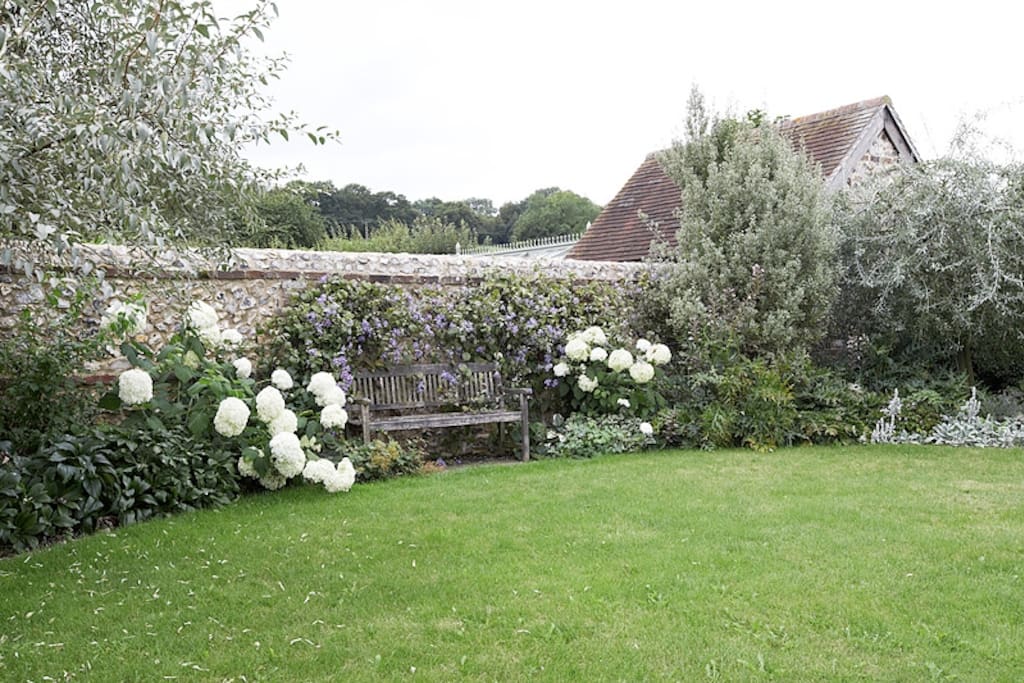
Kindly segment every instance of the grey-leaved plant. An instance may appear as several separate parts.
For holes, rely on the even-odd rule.
[[[820,338],[836,291],[837,269],[837,241],[831,220],[831,202],[817,169],[771,124],[759,116],[743,120],[710,117],[696,88],[690,96],[686,138],[660,155],[661,165],[682,188],[676,249],[667,255],[669,264],[658,278],[660,299],[680,349],[688,343],[699,357],[711,349],[731,348],[750,356],[772,355],[813,344]]]

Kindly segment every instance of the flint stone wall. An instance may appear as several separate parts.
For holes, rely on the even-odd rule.
[[[95,328],[110,301],[143,294],[149,309],[147,332],[139,338],[152,346],[160,346],[179,326],[183,309],[193,300],[204,300],[218,311],[222,328],[234,327],[254,346],[259,347],[258,332],[269,319],[288,305],[294,294],[326,277],[337,276],[349,279],[414,287],[433,285],[463,287],[476,285],[489,273],[496,271],[526,275],[537,274],[576,281],[629,280],[644,268],[643,264],[478,256],[387,254],[285,250],[279,249],[236,249],[226,263],[217,263],[195,252],[165,252],[150,260],[121,246],[87,245],[81,248],[82,256],[105,273],[106,293],[89,304],[84,325]],[[45,312],[46,286],[12,271],[0,271],[0,336],[11,330],[24,307],[31,306]],[[108,375],[129,367],[123,358],[115,358],[89,369],[93,374]],[[67,308],[69,301],[61,301],[60,305]]]

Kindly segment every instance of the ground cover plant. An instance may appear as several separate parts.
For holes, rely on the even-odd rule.
[[[1019,450],[928,447],[904,445],[790,449],[768,454],[746,451],[682,451],[477,467],[424,478],[406,478],[355,487],[346,497],[325,496],[309,487],[247,497],[230,506],[149,522],[0,561],[0,677],[6,680],[85,679],[108,680],[617,680],[1014,680],[1024,668],[1024,616],[1019,605],[1024,554],[1024,461]]]

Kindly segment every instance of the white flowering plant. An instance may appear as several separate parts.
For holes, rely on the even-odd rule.
[[[337,452],[348,417],[344,407],[346,396],[329,373],[319,373],[308,387],[301,387],[283,367],[272,371],[269,381],[257,379],[253,362],[243,355],[246,340],[238,330],[222,330],[216,309],[199,300],[189,305],[180,328],[158,352],[133,337],[121,344],[121,351],[132,367],[120,374],[114,387],[100,401],[100,407],[119,414],[122,427],[164,434],[173,429],[186,428],[192,437],[220,451],[235,454],[239,474],[255,479],[266,489],[277,489],[297,476],[322,485],[329,491],[348,490],[354,480],[354,470],[346,458],[336,464],[324,455]],[[143,307],[117,309],[114,324],[126,329],[135,324]],[[305,477],[306,465],[317,460],[327,464],[315,465]],[[334,474],[327,474],[328,464]]]
[[[548,382],[568,404],[570,411],[591,415],[607,415],[618,414],[644,417],[652,415],[666,403],[657,389],[658,368],[670,362],[672,355],[667,346],[641,339],[633,345],[616,345],[600,327],[592,326],[568,335],[562,348],[563,354],[552,367],[552,377]]]

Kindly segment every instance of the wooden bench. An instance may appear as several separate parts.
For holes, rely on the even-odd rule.
[[[521,427],[521,460],[529,460],[529,436],[528,397],[533,393],[530,388],[504,388],[498,366],[493,363],[466,363],[455,366],[444,364],[414,364],[393,366],[383,370],[355,373],[350,402],[357,410],[350,411],[350,421],[362,428],[364,441],[370,442],[372,432],[423,429],[520,422]],[[509,409],[506,402],[518,396],[518,406]]]

